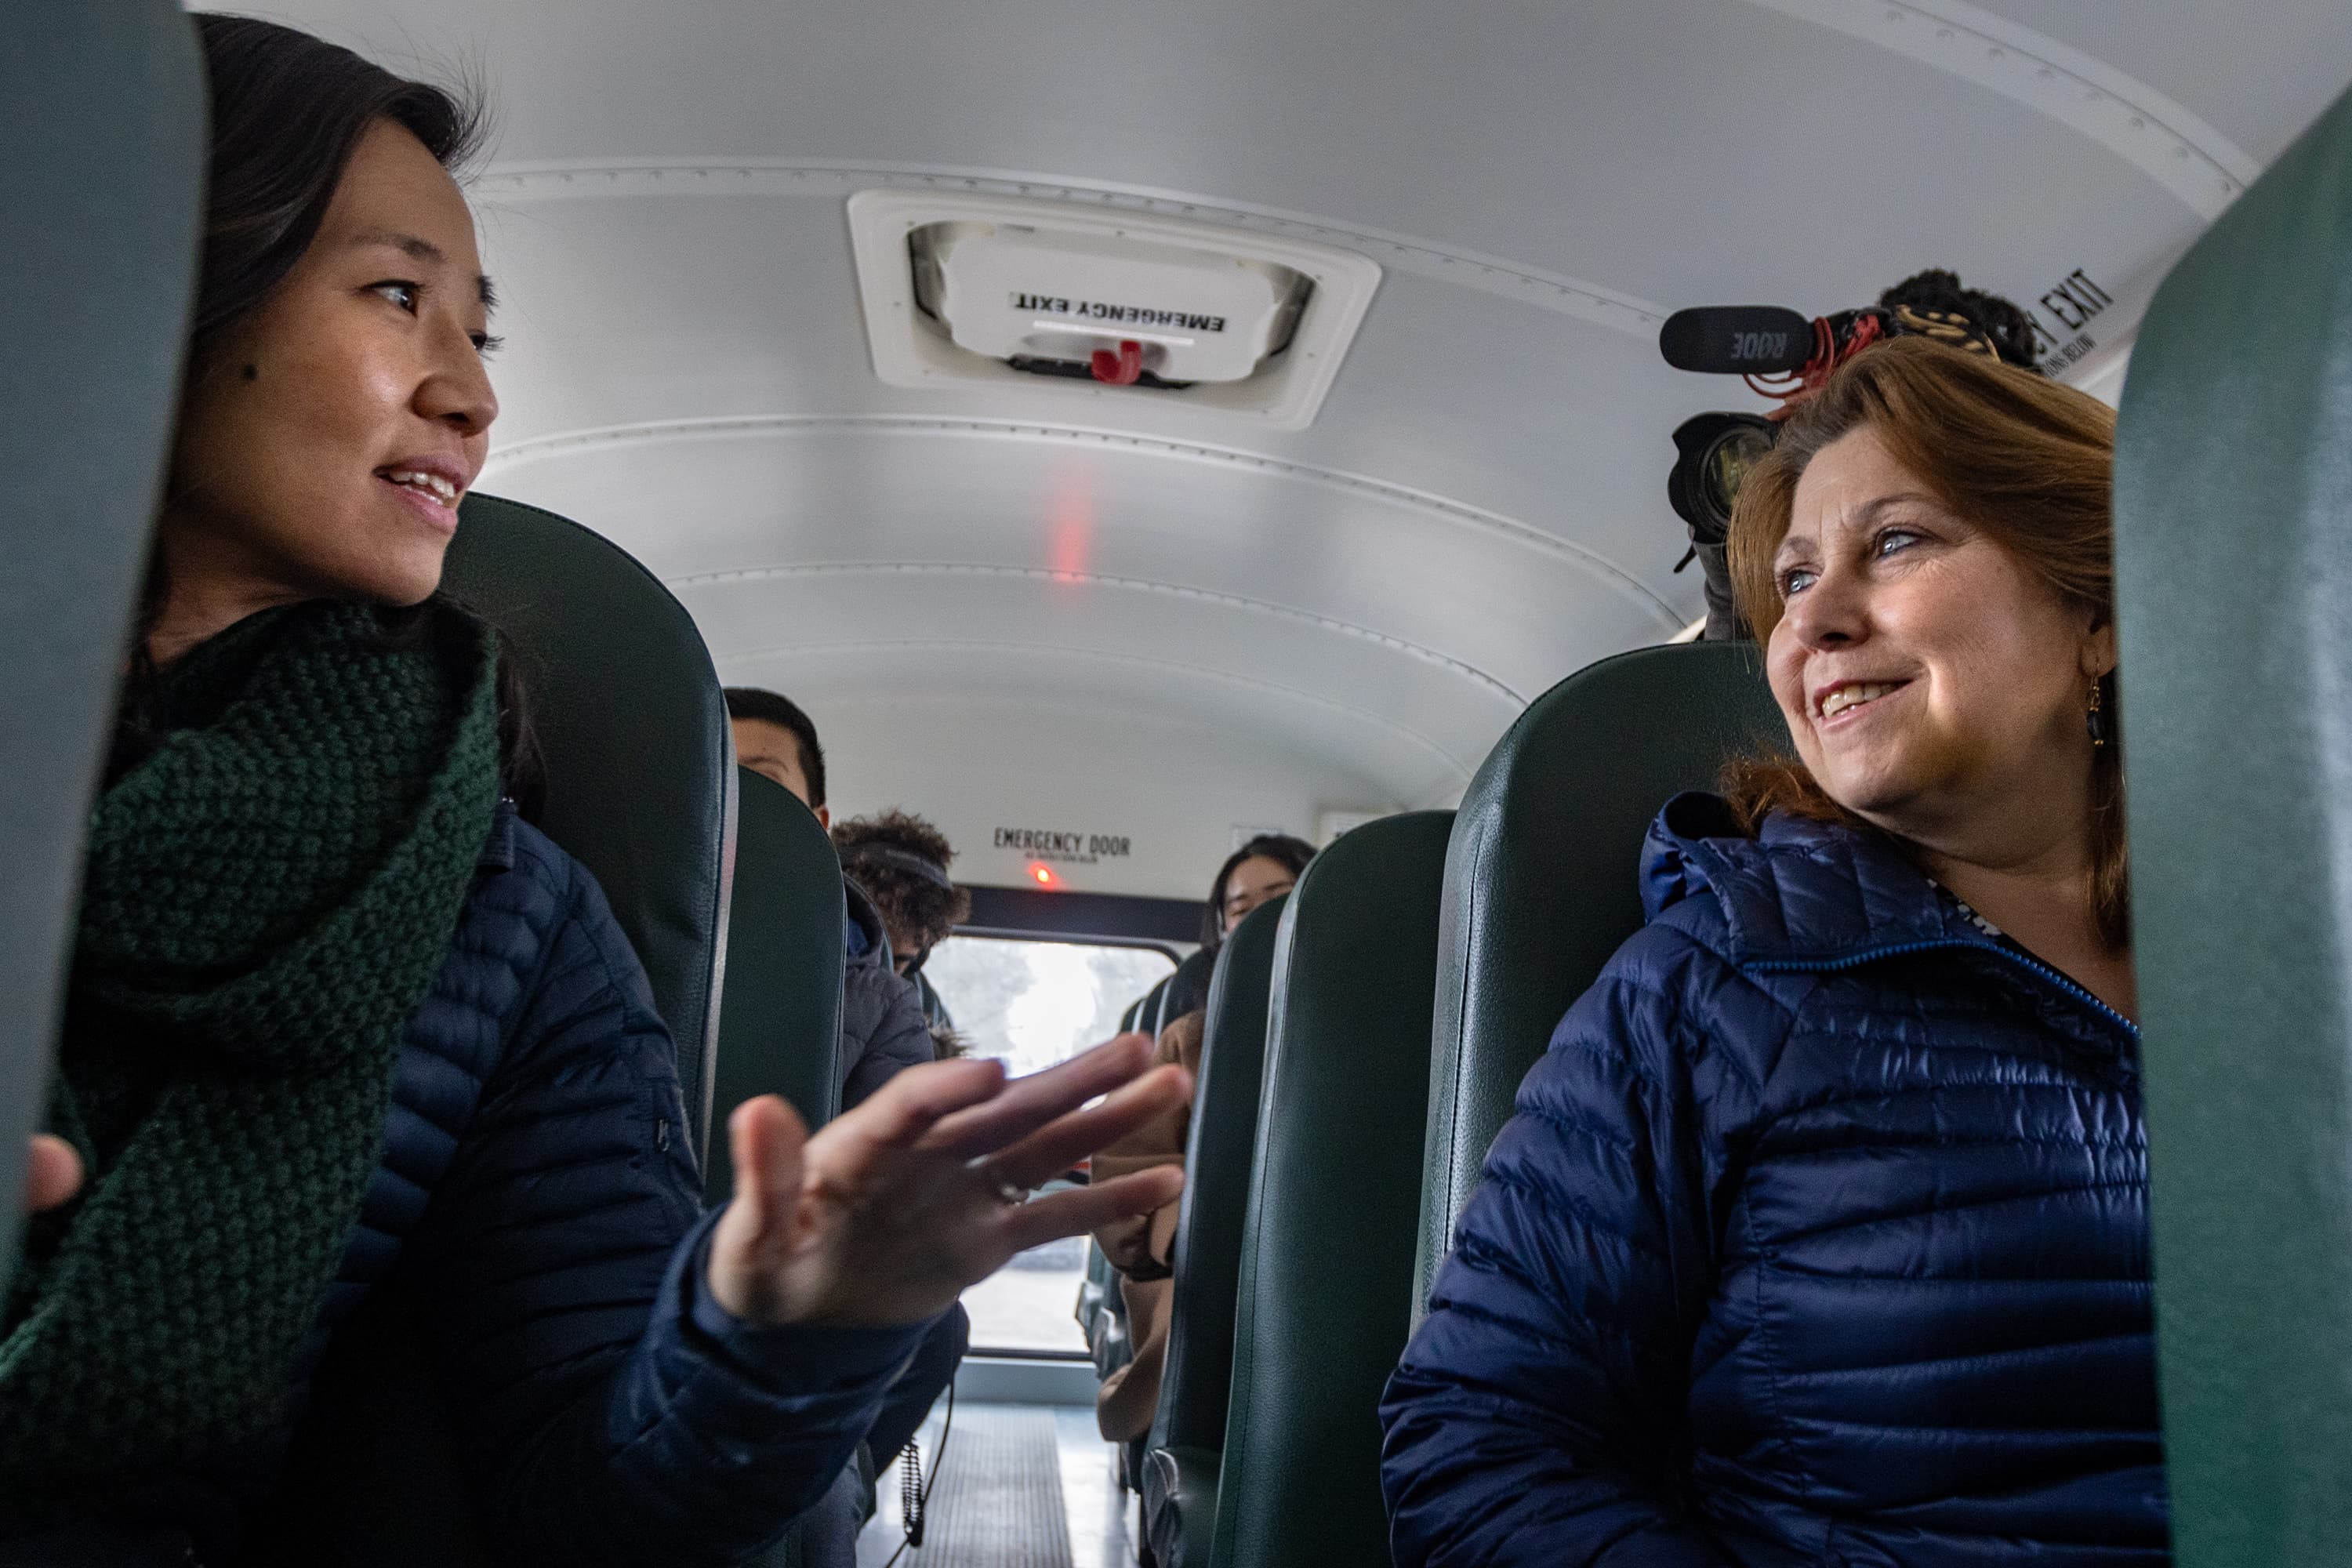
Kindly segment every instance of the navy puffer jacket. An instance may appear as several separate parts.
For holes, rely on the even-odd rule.
[[[642,968],[590,873],[503,805],[443,970],[410,1024],[398,1060],[383,1154],[321,1323],[317,1350],[363,1296],[394,1275],[424,1304],[481,1501],[505,1540],[500,1560],[670,1568],[731,1563],[776,1536],[841,1473],[926,1327],[753,1329],[729,1318],[704,1285],[708,1234],[668,1033],[655,1009]]]
[[[936,1059],[935,1043],[919,988],[897,972],[884,921],[868,895],[855,880],[844,878],[846,951],[841,1017],[841,1110],[845,1111],[862,1103],[899,1070]]]
[[[2084,991],[1983,930],[1883,839],[1843,827],[1774,816],[1756,840],[1737,836],[1720,800],[1680,796],[1654,826],[1643,859],[1647,927],[1621,949],[1526,1079],[1382,1406],[1385,1484],[1398,1564],[1722,1568],[1726,1565],[2117,1568],[2168,1561],[2167,1511],[2154,1374],[2145,1152],[2135,1029]]]

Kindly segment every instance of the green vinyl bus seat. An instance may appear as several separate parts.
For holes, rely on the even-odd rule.
[[[2159,288],[2137,339],[2119,421],[2115,484],[2122,710],[2150,1166],[2159,1374],[2177,1561],[2185,1568],[2269,1568],[2352,1562],[2352,95],[2346,96],[2221,216]]]
[[[477,492],[462,502],[460,528],[447,556],[443,590],[497,624],[520,658],[549,782],[541,827],[595,875],[646,969],[656,1004],[677,1043],[680,1083],[698,1158],[709,1161],[712,1078],[738,803],[731,732],[712,662],[689,616],[656,577],[625,552],[584,527],[536,507]]]
[[[1191,1550],[1203,1562],[1213,1528],[1216,1457],[1223,1445],[1230,1395],[1235,1308],[1261,1096],[1276,948],[1286,894],[1251,910],[1223,944],[1210,984],[1200,1071],[1186,1151],[1186,1179],[1174,1242],[1171,1321],[1159,1400],[1140,1470],[1144,1535],[1161,1568],[1178,1568]]]
[[[1379,1480],[1378,1397],[1407,1339],[1420,1196],[1440,902],[1452,813],[1425,811],[1382,818],[1352,830],[1314,858],[1291,894],[1277,940],[1261,1102],[1239,1279],[1229,1404],[1215,1490],[1213,1537],[1207,1561],[1222,1568],[1291,1568],[1299,1563],[1386,1563],[1387,1532]],[[1188,1537],[1206,1508],[1205,1488],[1180,1481]]]
[[[692,621],[662,584],[625,552],[585,528],[537,508],[479,494],[467,498],[445,571],[444,590],[499,625],[522,665],[549,785],[539,826],[596,876],[647,973],[656,1005],[677,1042],[679,1071],[697,1152],[709,1151],[709,1058],[726,929],[737,798],[731,737],[714,668]],[[259,1533],[257,1562],[352,1568],[485,1568],[499,1561],[478,1521],[421,1330],[394,1276],[339,1331],[315,1378],[310,1410],[289,1449],[289,1467]]]
[[[732,1167],[724,1143],[728,1116],[744,1101],[766,1093],[782,1094],[813,1131],[838,1114],[841,1089],[840,1025],[844,984],[845,910],[841,868],[829,837],[814,814],[793,794],[760,774],[738,768],[738,821],[729,924],[728,960],[713,1071],[711,1155],[705,1166],[706,1199],[713,1207],[731,1195]]]
[[[9,407],[0,425],[0,455],[10,479],[0,584],[0,736],[5,736],[6,782],[0,796],[0,990],[10,1001],[0,1016],[0,1289],[15,1259],[26,1136],[40,1118],[58,1026],[88,817],[108,738],[171,437],[195,273],[207,115],[194,27],[171,0],[121,0],[104,5],[43,0],[8,9],[0,77],[0,334],[10,346]]]
[[[1608,658],[1571,676],[1537,699],[1487,757],[1458,808],[1447,857],[1412,1321],[1423,1316],[1431,1282],[1495,1136],[1509,1115],[1520,1079],[1544,1051],[1561,1016],[1643,921],[1636,879],[1641,845],[1656,813],[1677,792],[1712,788],[1726,760],[1763,748],[1787,750],[1786,730],[1761,677],[1760,653],[1752,643],[1654,647]]]

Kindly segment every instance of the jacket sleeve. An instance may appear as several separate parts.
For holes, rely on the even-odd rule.
[[[1517,1093],[1515,1115],[1497,1137],[1433,1291],[1431,1313],[1412,1339],[1382,1400],[1383,1479],[1398,1568],[1544,1563],[1549,1568],[1722,1568],[1730,1562],[1681,1506],[1690,1486],[1685,1410],[1690,1354],[1713,1288],[1715,1245],[1691,1065],[1705,1048],[1696,1023],[1737,972],[1680,931],[1654,924],[1633,939],[1570,1011]]]
[[[730,1564],[775,1537],[839,1475],[926,1327],[756,1329],[731,1319],[708,1293],[704,1263],[712,1217],[703,1219],[670,1040],[635,956],[586,871],[570,865],[566,901],[490,1082],[418,1232],[412,1259],[490,1521],[527,1560],[593,1564]]]
[[[853,1041],[841,1097],[842,1110],[854,1109],[900,1070],[936,1059],[936,1046],[916,986],[887,968],[851,969],[847,984],[870,989],[873,994],[858,999],[859,1023],[872,1022],[863,1039]],[[845,997],[845,1020],[852,1016],[850,998]]]

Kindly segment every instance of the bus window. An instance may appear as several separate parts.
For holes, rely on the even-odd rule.
[[[1118,1019],[1129,1005],[1172,972],[1175,960],[1162,948],[960,934],[940,942],[923,969],[973,1055],[1001,1057],[1013,1075],[1037,1072],[1118,1033]],[[1077,1358],[1087,1354],[1086,1340],[1072,1312],[1086,1267],[1087,1240],[1076,1237],[1016,1255],[999,1273],[964,1291],[962,1301],[971,1318],[971,1352]]]

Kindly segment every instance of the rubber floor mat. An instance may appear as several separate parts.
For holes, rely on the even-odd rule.
[[[1053,1412],[1047,1407],[968,1405],[956,1412],[926,1521],[925,1545],[901,1557],[902,1568],[1073,1568]]]

